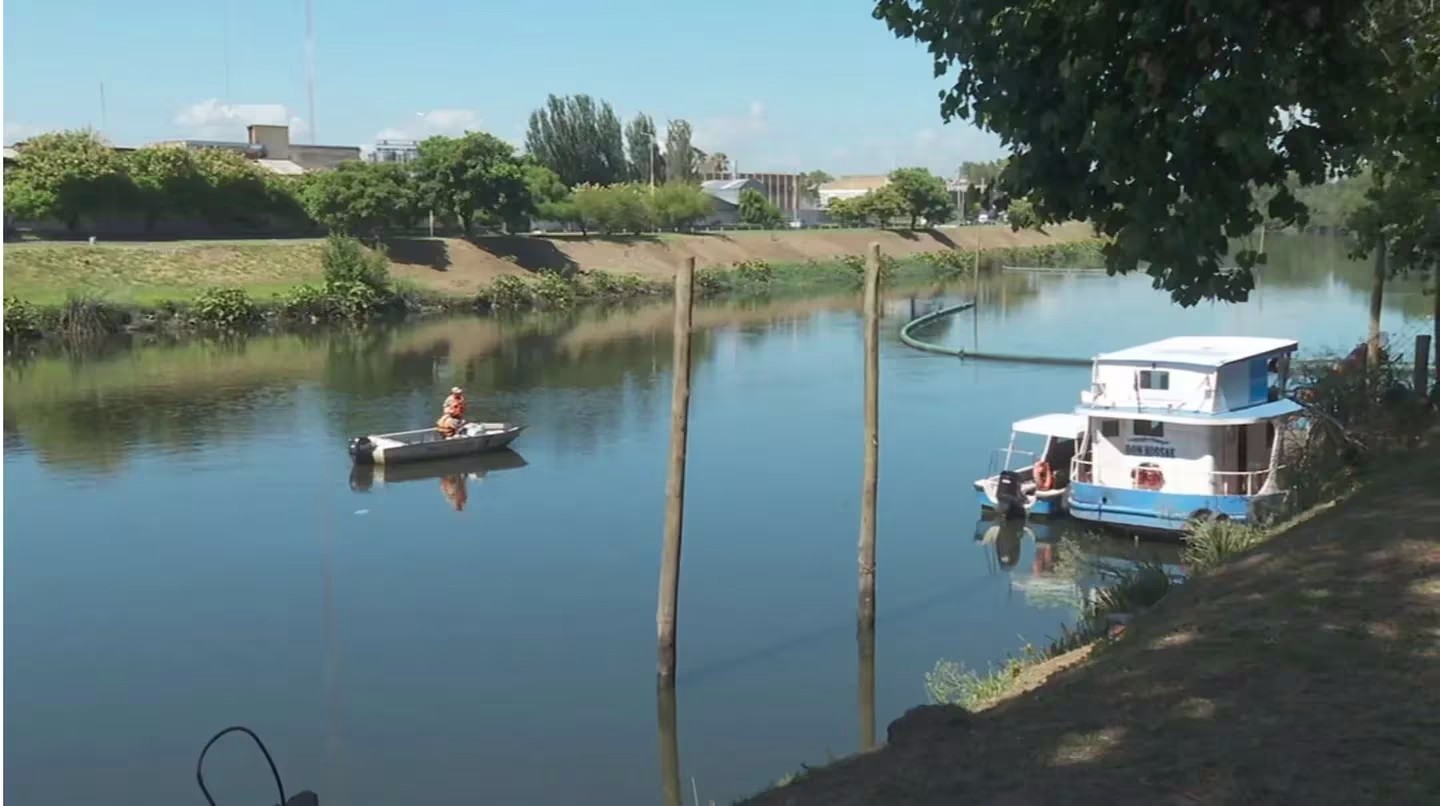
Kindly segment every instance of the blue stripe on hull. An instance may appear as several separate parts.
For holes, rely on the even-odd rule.
[[[1282,495],[1255,496],[1200,494],[1183,494],[1109,487],[1073,482],[1070,486],[1070,515],[1080,520],[1172,532],[1181,531],[1196,512],[1207,511],[1213,516],[1224,515],[1232,520],[1243,522],[1254,519],[1270,505],[1284,499]]]

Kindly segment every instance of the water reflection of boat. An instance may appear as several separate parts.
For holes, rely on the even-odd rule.
[[[508,449],[488,453],[422,462],[391,465],[353,465],[350,477],[350,488],[358,492],[368,492],[374,484],[385,484],[429,479],[458,477],[479,480],[491,472],[522,468],[529,464],[518,452]]]

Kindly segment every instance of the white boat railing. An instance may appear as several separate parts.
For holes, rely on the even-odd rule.
[[[1281,470],[1285,466],[1279,466],[1273,469],[1269,468],[1249,471],[1213,471],[1209,473],[1212,481],[1212,493],[1222,495],[1238,495],[1253,496],[1261,493],[1273,472]],[[1082,483],[1095,483],[1094,462],[1076,457],[1071,461],[1071,478]],[[1133,477],[1126,479],[1124,486],[1130,489],[1142,489]],[[1121,486],[1107,481],[1104,486]]]

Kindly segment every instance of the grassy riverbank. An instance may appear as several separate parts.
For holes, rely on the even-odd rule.
[[[1430,760],[1440,751],[1440,502],[1440,456],[1433,436],[1427,448],[1389,460],[1357,492],[1176,589],[1099,650],[1063,656],[976,713],[949,705],[917,709],[891,725],[886,747],[821,768],[747,802],[757,804],[993,803],[1034,804],[1065,802],[1156,803],[1285,802],[1308,803],[1419,803],[1440,798],[1440,773]]]
[[[388,245],[379,273],[386,280],[373,291],[329,284],[323,265],[327,247],[322,240],[159,244],[19,244],[5,247],[6,339],[17,340],[39,337],[91,338],[126,329],[246,328],[452,309],[554,309],[662,295],[669,288],[675,265],[689,257],[701,265],[697,278],[700,295],[807,293],[858,284],[864,244],[881,241],[887,275],[895,282],[950,279],[971,274],[977,264],[1094,265],[1099,259],[1099,245],[1081,225],[1046,234],[987,227],[967,233],[986,246],[978,258],[945,234],[879,231],[670,236],[624,241],[576,238],[514,238],[483,241],[396,241]],[[779,255],[791,258],[809,253],[822,256],[778,261],[752,256],[730,263],[709,262],[731,255]],[[834,254],[857,243],[857,252]]]

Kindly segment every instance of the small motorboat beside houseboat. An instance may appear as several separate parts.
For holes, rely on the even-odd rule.
[[[349,451],[354,461],[360,463],[388,464],[465,456],[499,450],[508,447],[520,434],[526,426],[510,423],[466,423],[456,435],[447,438],[434,428],[358,437],[350,442]]]
[[[986,476],[974,482],[977,499],[982,509],[1005,517],[1046,516],[1063,515],[1066,510],[1066,493],[1070,472],[1070,465],[1086,426],[1085,417],[1067,413],[1051,413],[1013,422],[1009,445],[992,453]],[[1041,437],[1036,450],[1027,450],[1016,446],[1019,440],[1027,437]]]
[[[1070,515],[1076,519],[1137,530],[1176,533],[1196,518],[1263,521],[1279,511],[1287,497],[1277,478],[1286,423],[1303,408],[1285,396],[1290,361],[1299,344],[1291,339],[1236,337],[1175,337],[1095,357],[1090,391],[1083,392],[1076,413],[1088,422],[1071,470],[1068,497]]]

